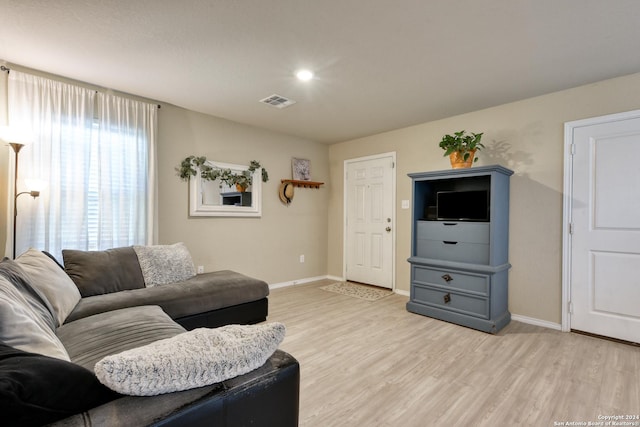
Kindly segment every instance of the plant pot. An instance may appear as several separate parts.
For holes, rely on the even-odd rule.
[[[449,157],[450,157],[451,166],[455,169],[460,168],[469,168],[472,166],[475,156],[475,149],[468,152],[469,154],[468,158],[465,162],[464,157],[464,153],[459,151],[451,153]]]
[[[247,186],[243,186],[240,184],[236,184],[236,188],[238,192],[245,192],[248,187]]]

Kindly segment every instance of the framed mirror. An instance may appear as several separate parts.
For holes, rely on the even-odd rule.
[[[222,170],[228,170],[232,174],[240,175],[244,173],[249,175],[251,183],[244,191],[233,184],[229,184],[219,178],[212,181],[201,178],[200,169],[196,176],[189,179],[189,216],[249,217],[261,217],[261,192],[262,188],[261,169],[257,169],[252,173],[248,172],[248,166],[216,162],[207,160],[205,164],[214,168]]]

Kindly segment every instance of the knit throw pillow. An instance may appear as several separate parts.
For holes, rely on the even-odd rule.
[[[108,356],[96,363],[94,370],[99,381],[111,389],[122,394],[141,396],[150,396],[201,387],[223,381],[249,372],[263,365],[270,356],[275,352],[285,335],[285,326],[277,322],[257,325],[229,325],[215,329],[201,328],[117,354]]]
[[[190,254],[184,243],[177,243],[172,245],[133,246],[134,251],[136,252],[146,287],[171,283],[187,280],[196,274],[195,267]]]

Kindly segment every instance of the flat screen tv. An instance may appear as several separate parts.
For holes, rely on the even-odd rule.
[[[473,190],[471,191],[441,191],[437,193],[437,220],[443,220],[468,221],[489,221],[489,194],[487,190]]]

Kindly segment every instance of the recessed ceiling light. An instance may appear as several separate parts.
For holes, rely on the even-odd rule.
[[[296,72],[296,76],[299,80],[303,81],[307,81],[311,80],[314,76],[313,72],[310,72],[312,71],[305,69],[303,69]]]

